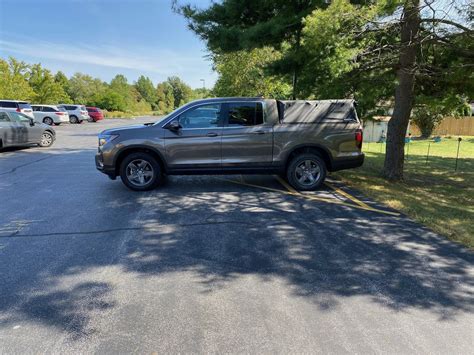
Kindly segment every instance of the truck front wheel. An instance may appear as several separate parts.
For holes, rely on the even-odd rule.
[[[309,153],[304,153],[293,158],[287,168],[287,180],[295,189],[303,191],[315,190],[324,182],[327,172],[327,168],[323,159],[317,155]]]
[[[152,155],[144,152],[139,152],[128,155],[122,162],[120,168],[120,176],[123,183],[129,188],[136,191],[146,191],[155,188],[161,180],[162,174],[160,165]]]

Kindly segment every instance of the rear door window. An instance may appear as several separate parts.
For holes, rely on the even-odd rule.
[[[2,101],[1,100],[0,105],[1,107],[8,108],[17,108],[17,104],[16,102]]]
[[[234,127],[243,126],[253,126],[263,124],[263,108],[261,103],[228,103],[228,126]]]
[[[56,112],[56,111],[55,109],[51,107],[45,107],[47,106],[43,107],[43,112]]]

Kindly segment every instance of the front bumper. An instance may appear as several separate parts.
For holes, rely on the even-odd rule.
[[[96,169],[105,174],[109,176],[110,178],[115,179],[116,175],[116,172],[115,167],[105,165],[103,160],[103,156],[101,152],[99,152],[95,155],[95,159]]]

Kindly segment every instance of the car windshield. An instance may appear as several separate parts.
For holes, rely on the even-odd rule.
[[[18,105],[19,108],[22,109],[32,109],[31,105],[29,103],[25,102],[19,102]]]
[[[60,106],[58,106],[58,110],[62,112],[67,112],[67,111],[64,107]]]

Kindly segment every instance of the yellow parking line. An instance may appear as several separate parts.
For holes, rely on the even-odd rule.
[[[362,201],[353,196],[339,188],[325,181],[324,184],[339,194],[345,197],[358,205],[362,207],[368,208],[372,208],[371,207]]]
[[[399,216],[400,214],[398,213],[376,209],[369,206],[368,207],[364,207],[357,205],[351,204],[338,200],[331,199],[309,195],[304,195],[298,192],[285,182],[284,187],[291,190],[286,191],[252,184],[233,180],[223,178],[215,177],[217,179],[223,181],[251,187],[284,194],[298,197],[302,197],[306,199],[311,200],[336,204],[353,208],[371,211],[394,216]],[[280,183],[285,180],[275,176]]]
[[[275,175],[274,176],[281,185],[282,185],[289,191],[296,194],[301,194],[296,190],[283,179],[279,176]]]

